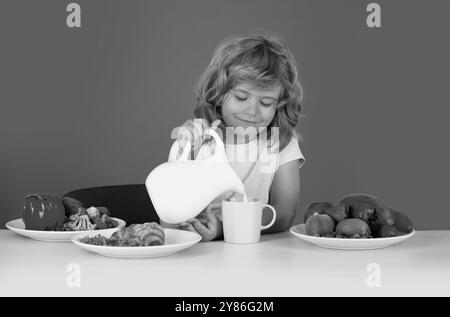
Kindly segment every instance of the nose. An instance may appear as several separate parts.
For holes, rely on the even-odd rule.
[[[259,112],[258,100],[255,98],[250,98],[246,108],[245,113],[248,117],[249,119],[253,119],[257,117]]]

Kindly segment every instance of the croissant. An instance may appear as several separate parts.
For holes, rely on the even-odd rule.
[[[163,245],[165,241],[164,229],[158,224],[154,222],[149,223],[139,224],[134,224],[127,227],[122,228],[111,235],[110,239],[115,245],[122,246],[148,246]]]
[[[131,228],[133,238],[138,240],[140,246],[144,246],[163,245],[165,237],[164,234],[164,230],[159,224],[152,222],[154,223],[145,223],[141,225],[137,225]]]

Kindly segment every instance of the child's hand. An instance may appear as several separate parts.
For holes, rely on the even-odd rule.
[[[200,215],[195,218],[190,219],[186,222],[179,224],[180,229],[198,233],[202,236],[202,241],[210,241],[222,236],[222,223],[215,214],[211,211],[211,205],[209,205]]]
[[[206,130],[217,127],[221,121],[219,120],[214,121],[210,126],[206,119],[189,119],[179,128],[178,135],[178,140],[180,143],[180,150],[183,149],[187,142],[190,141],[193,146],[194,156],[195,157],[202,145],[204,140],[205,140]]]

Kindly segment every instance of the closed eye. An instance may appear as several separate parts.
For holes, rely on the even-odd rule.
[[[237,100],[242,102],[247,100],[247,97],[240,97],[236,95],[234,96]],[[267,103],[269,104],[262,102],[261,101],[261,105],[263,105],[265,107],[269,107],[273,104],[271,103]]]

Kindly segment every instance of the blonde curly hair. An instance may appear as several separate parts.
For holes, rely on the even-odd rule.
[[[221,112],[221,106],[228,91],[240,83],[249,82],[261,89],[280,85],[281,89],[276,112],[272,121],[267,128],[267,135],[270,139],[271,127],[279,127],[279,152],[287,145],[293,135],[298,136],[295,130],[297,126],[300,116],[303,91],[299,81],[297,70],[297,62],[287,46],[276,36],[257,35],[237,35],[221,41],[215,50],[209,65],[199,79],[196,91],[196,104],[194,108],[194,117],[206,119],[210,124],[219,118],[222,122],[219,127],[225,136],[225,127]]]

